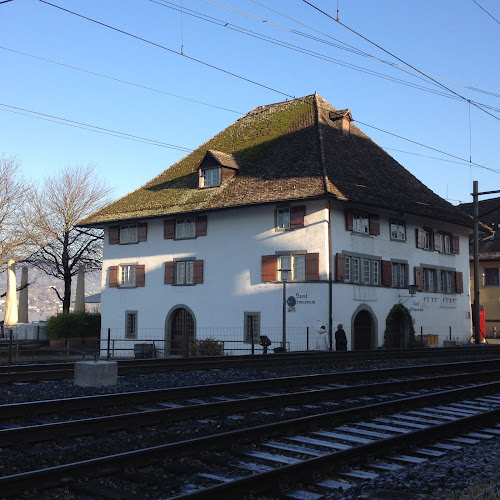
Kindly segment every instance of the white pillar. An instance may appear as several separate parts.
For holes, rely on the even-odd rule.
[[[19,293],[18,320],[19,323],[28,323],[28,269],[25,265],[22,269],[21,282],[21,289]]]
[[[81,265],[78,270],[76,292],[75,299],[74,312],[85,312],[85,269],[83,265]]]
[[[12,327],[16,325],[18,321],[17,295],[16,290],[15,260],[9,258],[8,262],[7,273],[7,289],[5,307],[5,316],[4,325],[7,327]]]

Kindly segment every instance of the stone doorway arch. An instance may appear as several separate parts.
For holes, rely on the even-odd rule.
[[[374,323],[372,315],[367,309],[360,309],[354,316],[352,332],[352,350],[368,350],[373,349],[374,344],[373,340],[374,336]]]
[[[185,356],[189,356],[190,347],[196,338],[196,323],[194,314],[190,308],[184,305],[177,305],[170,310],[165,321],[165,351],[167,355]]]

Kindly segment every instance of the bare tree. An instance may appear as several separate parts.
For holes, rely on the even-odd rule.
[[[38,249],[25,261],[41,271],[62,281],[64,286],[62,292],[56,287],[52,287],[63,306],[63,312],[70,312],[72,278],[78,273],[79,265],[84,265],[87,271],[96,271],[102,267],[102,230],[75,227],[78,221],[103,207],[108,202],[107,197],[111,189],[97,177],[92,166],[67,166],[57,174],[46,178],[34,197],[34,202],[38,232],[32,236]]]
[[[29,235],[31,218],[30,209],[30,204],[32,200],[32,190],[30,185],[21,176],[19,172],[20,162],[13,156],[0,155],[0,268],[3,268],[9,259],[13,258],[17,260],[27,252],[27,247],[30,241]]]

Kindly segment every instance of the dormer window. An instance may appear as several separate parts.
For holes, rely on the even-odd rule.
[[[200,171],[200,187],[219,186],[220,184],[220,168],[201,168]]]
[[[199,178],[198,188],[207,188],[220,186],[224,184],[234,177],[239,169],[238,163],[236,159],[232,154],[214,150],[207,150],[205,154],[198,163],[195,168],[198,172]]]

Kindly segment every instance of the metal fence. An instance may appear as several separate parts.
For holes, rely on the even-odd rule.
[[[470,500],[499,500],[500,498],[500,483],[498,483],[493,486],[489,487],[479,494],[470,498]]]

